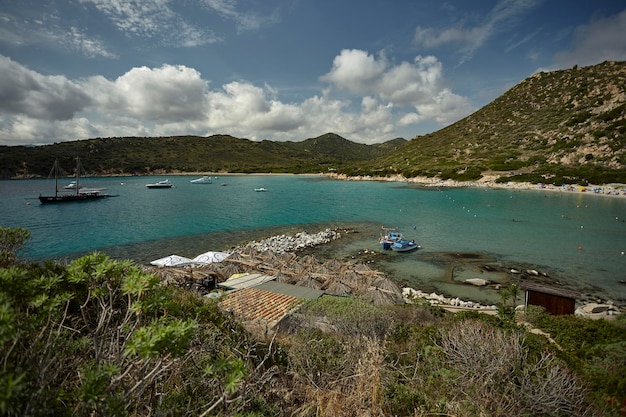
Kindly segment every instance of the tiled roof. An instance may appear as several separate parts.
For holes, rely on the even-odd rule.
[[[302,301],[294,296],[276,293],[252,287],[240,289],[229,293],[218,303],[223,310],[231,312],[243,321],[250,321],[258,319],[266,320],[270,327],[277,323],[281,319],[297,304]]]

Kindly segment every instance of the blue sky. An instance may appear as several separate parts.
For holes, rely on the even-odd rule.
[[[0,0],[0,145],[34,145],[98,137],[228,134],[254,140],[299,141],[332,131],[354,142],[373,144],[399,137],[409,138],[438,130],[472,113],[535,72],[591,65],[607,60],[626,61],[626,3],[622,0],[454,0],[440,2],[413,0]]]

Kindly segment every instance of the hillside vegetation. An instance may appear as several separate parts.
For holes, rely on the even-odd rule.
[[[431,134],[416,137],[395,151],[344,172],[353,175],[392,175],[401,174],[407,177],[424,176],[460,179],[477,179],[485,172],[491,171],[507,177],[512,171],[520,180],[541,179],[540,175],[550,173],[555,175],[561,180],[585,178],[594,183],[626,182],[626,62],[606,62],[595,66],[550,72],[540,72],[526,79],[477,112],[445,128]]]
[[[315,173],[337,168],[347,163],[359,163],[394,150],[407,140],[398,139],[375,145],[358,144],[331,133],[299,142],[277,142],[266,140],[259,142],[222,135],[216,135],[208,137],[186,136],[151,138],[132,137],[118,138],[100,138],[87,140],[64,142],[38,147],[0,147],[0,177],[6,178],[23,177],[47,177],[55,159],[59,159],[60,165],[71,174],[71,170],[75,166],[74,157],[80,157],[86,170],[92,175],[142,175],[158,173],[199,172],[226,172],[249,173],[257,172],[292,173]]]

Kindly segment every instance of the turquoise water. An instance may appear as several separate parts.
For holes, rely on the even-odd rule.
[[[53,180],[0,180],[0,225],[7,227],[26,227],[32,235],[20,255],[33,260],[58,259],[97,250],[144,262],[174,253],[192,257],[207,250],[224,250],[240,241],[265,237],[262,233],[288,228],[313,232],[321,225],[360,225],[360,237],[348,245],[347,249],[367,248],[378,251],[377,240],[381,225],[399,227],[407,237],[415,238],[424,248],[407,255],[392,267],[414,275],[420,282],[437,281],[443,267],[432,260],[437,253],[478,252],[505,265],[523,264],[548,269],[570,287],[590,289],[616,299],[626,300],[626,285],[620,283],[626,275],[626,199],[579,193],[481,189],[423,189],[400,183],[334,181],[315,176],[277,176],[244,175],[240,176],[221,176],[211,184],[190,184],[191,176],[90,178],[85,181],[88,186],[108,188],[107,193],[120,196],[98,201],[42,206],[36,198],[40,193],[49,194],[53,186]],[[145,184],[167,178],[175,185],[173,189],[146,189]],[[446,288],[449,283],[441,281],[435,288]],[[259,187],[267,188],[268,192],[254,192]]]

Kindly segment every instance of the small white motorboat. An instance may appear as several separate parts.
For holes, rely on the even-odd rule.
[[[262,187],[260,188],[255,188],[255,190],[253,191],[260,192],[266,192],[267,190],[268,189]]]
[[[203,176],[203,177],[196,179],[190,181],[190,183],[197,184],[211,184],[212,182],[212,180],[210,176]]]
[[[64,189],[68,189],[72,190],[76,189],[76,181],[71,181],[70,183],[64,186]],[[80,185],[79,188],[84,188],[84,186],[82,185]]]
[[[146,187],[151,189],[158,188],[170,188],[172,187],[172,183],[167,179],[155,183],[147,184],[146,183]]]

